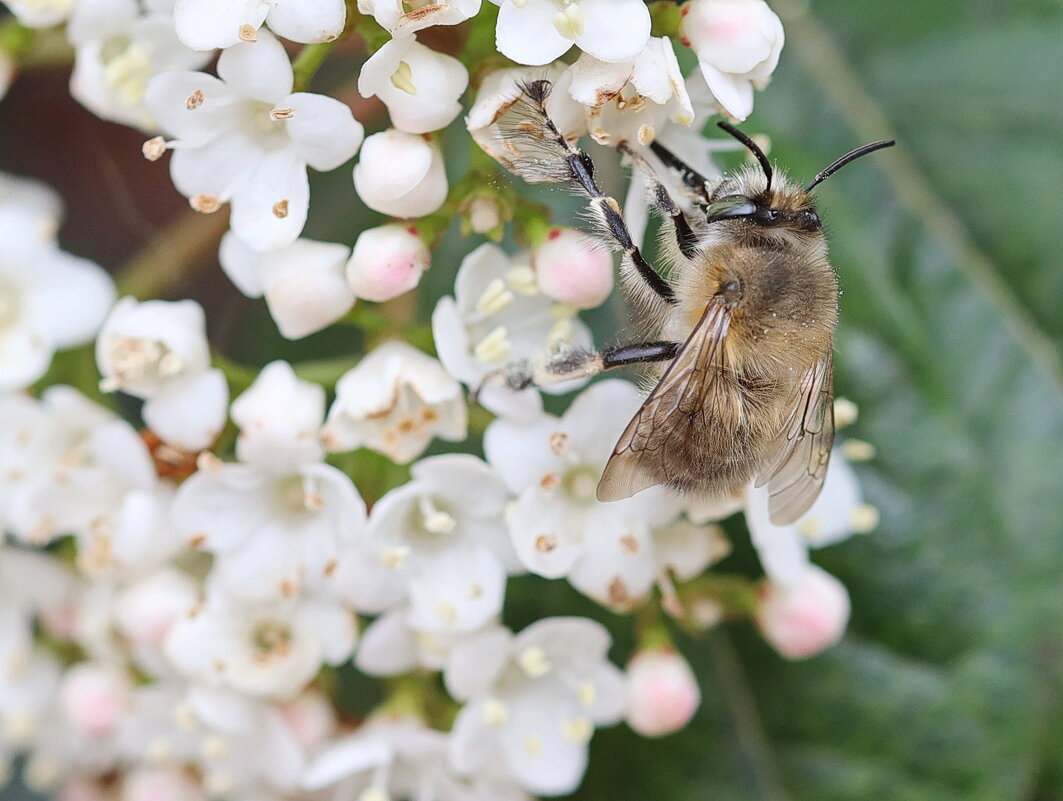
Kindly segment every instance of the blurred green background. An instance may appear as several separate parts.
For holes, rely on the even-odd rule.
[[[702,680],[703,708],[688,731],[655,742],[643,740],[622,727],[597,734],[580,800],[646,799],[734,801],[909,801],[1062,801],[1063,793],[1063,230],[1060,199],[1063,178],[1063,8],[1054,1],[777,0],[788,38],[779,69],[745,129],[771,135],[774,157],[798,176],[811,176],[838,155],[866,141],[895,135],[900,146],[842,171],[818,192],[843,290],[837,366],[838,393],[858,402],[861,418],[847,433],[875,444],[879,456],[859,469],[869,500],[883,511],[878,531],[816,554],[817,561],[844,580],[853,598],[853,621],[843,643],[817,658],[793,665],[778,658],[743,624],[682,645]],[[28,74],[0,107],[0,170],[41,176],[63,191],[72,211],[61,235],[66,248],[116,268],[152,242],[183,207],[160,166],[139,162],[139,134],[97,122],[64,98],[64,75]],[[260,304],[240,298],[214,267],[172,280],[166,294],[199,298],[211,313],[212,341],[233,357],[253,365],[281,356],[301,360],[350,352],[355,332],[348,327],[293,344],[279,340]],[[506,620],[517,628],[544,613],[585,613],[606,621],[617,633],[619,659],[630,643],[630,622],[594,608],[560,582],[515,581]],[[308,234],[348,241],[375,218],[356,205],[346,168],[320,180]],[[451,233],[438,254],[422,295],[420,320],[452,280],[459,256],[475,244]],[[619,304],[596,315],[604,341],[623,314]],[[748,546],[739,545],[727,568],[755,569]]]

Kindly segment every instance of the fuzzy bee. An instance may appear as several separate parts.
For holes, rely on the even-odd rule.
[[[617,443],[596,491],[599,501],[617,501],[652,486],[665,485],[679,491],[714,496],[735,495],[750,483],[768,488],[770,517],[777,525],[793,522],[809,509],[821,490],[834,437],[832,353],[838,313],[838,279],[827,258],[827,246],[812,191],[819,183],[856,158],[893,144],[882,140],[851,151],[827,167],[804,189],[776,171],[752,139],[725,122],[718,125],[746,145],[758,162],[711,183],[659,144],[650,145],[655,156],[680,179],[694,211],[683,211],[658,182],[653,187],[655,203],[666,222],[665,240],[671,263],[667,278],[650,265],[632,240],[617,202],[599,191],[591,159],[561,134],[545,109],[551,83],[541,80],[521,85],[521,96],[503,122],[507,167],[530,182],[559,182],[588,198],[591,217],[601,234],[623,253],[622,276],[637,305],[644,309],[659,338],[592,351],[560,350],[540,364],[514,363],[503,370],[504,381],[514,389],[543,385],[633,364],[658,364],[659,379]],[[625,150],[638,166],[646,164],[632,149]]]

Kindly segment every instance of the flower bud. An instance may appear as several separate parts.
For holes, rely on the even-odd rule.
[[[197,586],[188,576],[176,570],[164,569],[138,581],[124,589],[115,602],[114,615],[118,630],[135,643],[158,648],[162,645],[170,628],[177,619],[192,609],[198,598]]]
[[[850,600],[844,585],[834,577],[817,566],[810,565],[795,584],[788,586],[768,581],[761,590],[756,615],[758,628],[770,645],[786,658],[795,660],[813,656],[837,642],[843,634],[850,615]]]
[[[335,712],[329,700],[318,691],[308,690],[292,701],[279,707],[280,714],[300,745],[308,751],[314,751],[331,735],[336,725],[336,717]]]
[[[75,664],[66,674],[60,688],[60,707],[69,724],[82,735],[93,738],[105,738],[113,734],[130,702],[130,686],[128,678],[116,669],[88,662]]]
[[[416,287],[423,273],[430,265],[430,252],[415,230],[398,224],[390,224],[364,231],[359,235],[346,269],[348,284],[357,296],[371,301],[380,302],[392,299]]]
[[[363,144],[359,161],[354,170],[354,184],[359,197],[373,210],[399,218],[413,218],[427,215],[439,210],[446,198],[448,188],[442,155],[437,145],[425,137],[391,129],[369,136]]]
[[[604,302],[613,289],[613,265],[611,255],[596,242],[580,232],[569,228],[551,228],[545,241],[532,251],[531,258],[540,291],[548,297],[579,309],[593,308]]]
[[[627,666],[627,694],[628,724],[636,732],[646,737],[659,737],[678,731],[687,725],[700,705],[701,696],[695,675],[686,660],[677,652],[669,648],[637,651]]]
[[[709,88],[721,106],[731,115],[741,120],[746,118],[753,109],[753,86],[762,87],[770,77],[777,64],[784,41],[783,24],[763,0],[694,0],[682,7],[681,40],[696,51],[701,69]]]

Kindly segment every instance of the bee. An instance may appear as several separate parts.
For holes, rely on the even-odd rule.
[[[560,132],[545,109],[551,83],[540,80],[522,84],[520,97],[501,125],[507,168],[531,182],[559,182],[588,199],[590,217],[600,234],[622,253],[621,278],[638,306],[645,311],[658,338],[593,351],[559,350],[540,363],[521,362],[506,366],[504,380],[514,390],[587,376],[626,365],[656,365],[657,382],[617,442],[596,490],[599,501],[621,500],[652,486],[664,485],[680,492],[718,497],[738,495],[747,485],[767,486],[770,519],[779,526],[792,523],[808,510],[822,488],[834,438],[833,395],[833,338],[838,318],[839,280],[828,259],[826,241],[812,190],[830,175],[857,158],[895,143],[891,140],[877,141],[849,152],[824,169],[804,188],[776,170],[754,141],[726,121],[718,125],[748,148],[757,162],[711,182],[655,141],[649,147],[657,159],[681,181],[691,211],[679,208],[661,183],[653,180],[653,200],[665,223],[662,237],[671,267],[666,277],[645,259],[628,231],[618,202],[599,191],[592,160]],[[645,158],[623,143],[619,149],[644,168]]]

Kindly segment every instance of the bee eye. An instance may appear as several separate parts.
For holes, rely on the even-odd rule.
[[[801,213],[801,218],[805,225],[815,228],[820,226],[821,222],[818,214],[812,211],[805,211]]]
[[[771,208],[759,208],[755,216],[757,223],[768,225],[774,224],[779,221],[781,215],[778,210]]]

